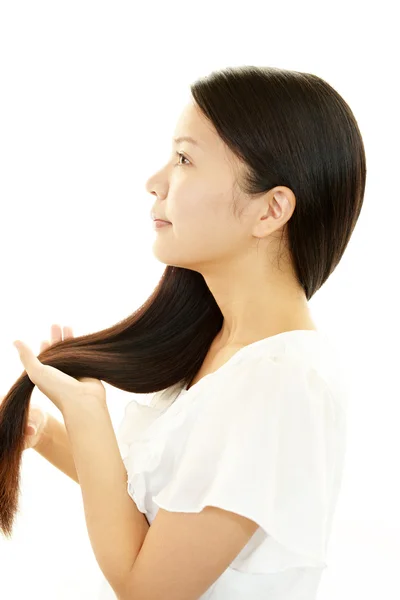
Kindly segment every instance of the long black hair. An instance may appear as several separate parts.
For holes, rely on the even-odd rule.
[[[295,210],[286,225],[288,247],[297,280],[309,300],[324,283],[337,266],[347,246],[361,211],[366,181],[366,159],[360,130],[350,107],[330,84],[313,74],[267,67],[245,66],[215,71],[191,85],[192,98],[226,144],[246,167],[236,183],[250,198],[278,186],[288,186],[296,197]],[[223,316],[202,275],[193,270],[167,265],[159,282],[146,302],[126,318],[104,330],[56,343],[38,355],[41,362],[52,366],[74,377],[94,377],[130,393],[149,393],[161,390],[180,382],[184,385],[192,380],[202,365],[211,343],[222,327]],[[0,527],[4,535],[11,537],[14,518],[18,508],[21,458],[33,385],[25,371],[6,395],[0,408]]]

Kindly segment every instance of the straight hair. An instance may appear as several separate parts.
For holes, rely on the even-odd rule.
[[[194,101],[225,143],[242,162],[244,169],[235,183],[251,199],[277,186],[288,186],[296,197],[295,210],[285,226],[287,246],[297,280],[309,301],[324,283],[340,262],[359,217],[363,202],[366,178],[366,160],[362,137],[356,120],[348,104],[330,84],[313,74],[268,67],[242,66],[215,71],[192,84],[190,88]],[[222,327],[223,316],[202,275],[194,270],[167,265],[153,293],[135,312],[107,329],[55,343],[37,356],[43,364],[52,366],[75,378],[88,377],[99,379],[123,391],[139,394],[152,393],[180,383],[187,386],[199,370],[215,337]],[[34,387],[25,370],[8,392],[0,407],[0,529],[6,538],[11,538],[20,492],[20,470],[31,395]]]

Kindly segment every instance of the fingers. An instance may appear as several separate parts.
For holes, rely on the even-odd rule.
[[[51,327],[51,344],[58,343],[56,342],[62,341],[62,330],[59,324],[53,324]]]
[[[61,326],[57,324],[53,324],[51,327],[51,344],[56,343],[65,339],[73,337],[73,333],[72,328],[71,326],[63,326],[63,328],[61,328]]]
[[[51,341],[45,340],[41,342],[40,349],[40,353],[49,348],[53,344],[66,339],[74,337],[73,330],[71,326],[63,326],[63,328],[57,324],[53,324],[51,327]]]
[[[71,338],[73,337],[73,331],[71,326],[64,326],[63,331],[64,329],[64,339]]]

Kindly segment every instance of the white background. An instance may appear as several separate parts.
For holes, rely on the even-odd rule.
[[[132,313],[152,292],[165,267],[152,254],[153,231],[149,215],[155,199],[145,189],[145,181],[166,162],[176,121],[188,98],[190,83],[216,69],[238,65],[264,65],[314,73],[329,82],[347,100],[359,123],[367,154],[367,186],[362,213],[341,264],[309,304],[316,322],[338,346],[349,371],[348,447],[345,473],[331,538],[328,562],[319,590],[318,600],[400,597],[397,570],[400,562],[399,473],[399,319],[398,315],[399,205],[399,139],[398,33],[394,2],[273,3],[261,2],[167,2],[25,2],[3,0],[0,5],[0,194],[1,230],[0,393],[5,394],[23,370],[12,341],[21,338],[39,354],[40,341],[49,337],[51,323],[71,324],[76,336],[103,329]],[[9,600],[25,598],[91,600],[102,576],[89,543],[79,486],[33,451],[24,452],[20,512],[11,542],[0,538],[0,597]],[[106,385],[109,408],[115,427],[119,424],[130,395]],[[62,419],[50,401],[35,388],[31,400]]]

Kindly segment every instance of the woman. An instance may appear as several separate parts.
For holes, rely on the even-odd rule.
[[[147,181],[147,191],[153,195],[152,216],[167,222],[157,229],[153,249],[156,258],[167,265],[159,284],[147,301],[129,317],[104,331],[59,342],[41,353],[38,360],[75,378],[96,378],[133,394],[151,394],[148,404],[129,403],[118,434],[118,443],[127,476],[127,490],[133,507],[128,537],[134,550],[126,559],[129,569],[110,567],[123,541],[109,539],[98,523],[88,533],[102,535],[104,548],[92,544],[106,580],[103,597],[222,600],[315,598],[323,568],[342,474],[345,451],[346,401],[339,360],[325,335],[317,331],[307,304],[340,262],[359,216],[365,191],[366,163],[363,142],[355,117],[346,102],[328,83],[313,74],[251,66],[214,72],[191,85],[192,95],[176,126],[171,154],[165,165]],[[17,505],[17,485],[32,382],[25,373],[9,392],[0,409],[0,492],[4,500],[0,513],[3,532],[10,532]],[[83,470],[82,444],[78,439],[79,419],[67,419],[84,500],[92,484]]]

